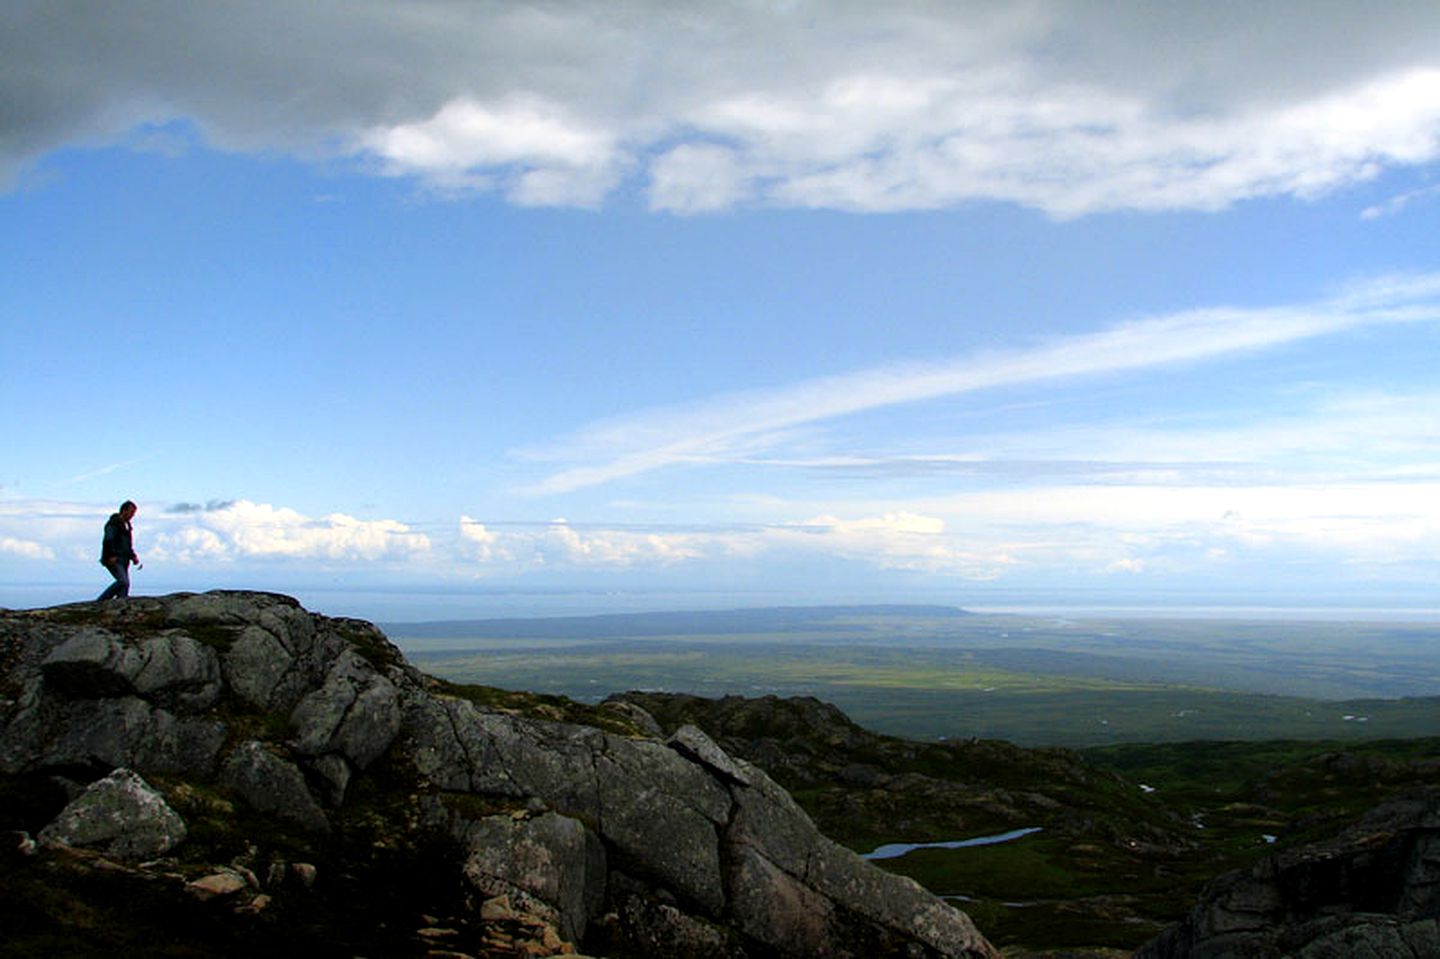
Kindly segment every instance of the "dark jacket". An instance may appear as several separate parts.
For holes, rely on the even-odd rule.
[[[138,558],[133,550],[131,525],[117,512],[111,515],[104,528],[100,563],[108,565],[116,561],[138,562]]]

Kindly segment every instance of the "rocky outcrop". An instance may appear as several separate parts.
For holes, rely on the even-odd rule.
[[[327,842],[359,829],[383,831],[371,848],[413,847],[441,836],[455,851],[453,873],[475,903],[473,922],[491,931],[470,954],[501,955],[515,928],[527,928],[529,955],[560,954],[577,946],[603,954],[666,956],[924,957],[997,955],[965,915],[903,878],[881,871],[823,837],[787,793],[758,768],[730,755],[697,728],[687,725],[662,738],[654,721],[632,704],[595,710],[592,724],[562,722],[488,704],[472,691],[422,676],[371,624],[313,615],[285,596],[218,591],[0,614],[0,773],[11,778],[47,778],[89,798],[110,777],[126,784],[134,800],[115,816],[129,859],[170,851],[183,835],[183,825],[146,840],[166,818],[165,795],[184,795],[175,808],[240,809]],[[69,809],[40,835],[51,843],[78,843],[76,824],[94,816]],[[244,882],[256,904],[266,880],[250,872]],[[357,790],[370,805],[362,823],[353,813]],[[220,875],[248,875],[243,863]]]
[[[131,770],[118,769],[88,787],[39,833],[39,841],[90,849],[121,860],[142,860],[164,855],[185,840],[187,830],[183,820],[165,801],[162,795]]]
[[[1187,918],[1135,953],[1138,959],[1327,959],[1331,957],[1373,956],[1405,959],[1440,956],[1440,790],[1430,789],[1416,796],[1378,806],[1337,838],[1269,856],[1245,870],[1228,873],[1211,882]]]

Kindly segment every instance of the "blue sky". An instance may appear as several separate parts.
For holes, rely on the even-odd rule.
[[[9,4],[0,36],[0,351],[0,605],[24,606],[90,597],[107,579],[95,561],[101,524],[122,498],[138,501],[136,592],[240,586],[289,592],[326,611],[386,618],[836,601],[1440,607],[1440,9],[1431,4],[1114,4],[576,3],[255,3]]]

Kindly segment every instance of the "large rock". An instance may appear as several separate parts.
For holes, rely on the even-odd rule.
[[[506,815],[492,816],[465,824],[457,832],[470,851],[464,865],[465,877],[487,898],[505,897],[529,913],[541,916],[557,928],[565,939],[576,942],[584,933],[588,920],[598,914],[605,897],[606,856],[598,838],[578,821],[552,812],[531,817]]]
[[[139,651],[128,647],[117,637],[101,629],[82,629],[56,647],[43,661],[42,667],[46,680],[52,685],[78,697],[96,698],[134,693],[135,689],[132,678],[139,668]]]
[[[480,704],[417,672],[371,624],[310,614],[286,596],[218,591],[0,614],[0,773],[89,779],[125,767],[121,780],[152,774],[194,803],[220,792],[287,826],[345,841],[348,829],[372,850],[419,847],[440,833],[459,846],[453,881],[467,885],[481,925],[500,915],[543,925],[542,940],[652,957],[995,956],[968,918],[911,882],[883,872],[823,837],[785,791],[755,766],[733,757],[694,726],[677,729],[667,740],[641,706],[613,706],[593,712],[598,726],[569,723]],[[133,793],[125,841],[94,840],[117,855],[154,854],[184,834],[171,828],[162,842],[137,840],[136,822],[170,823],[163,801],[149,789]],[[46,838],[80,841],[76,825],[96,817],[72,812]],[[349,818],[358,782],[366,803]]]
[[[342,755],[357,768],[364,769],[384,753],[399,730],[401,717],[398,689],[353,650],[343,651],[325,677],[322,685],[304,697],[289,717],[296,730],[295,749],[305,755],[318,756],[333,752]]]
[[[287,705],[283,684],[290,673],[294,658],[281,641],[272,633],[256,625],[246,625],[225,654],[223,662],[225,677],[235,695],[246,704],[260,710],[268,710],[279,705]]]
[[[452,828],[471,847],[471,877],[489,894],[524,892],[527,906],[572,933],[596,920],[591,902],[606,901],[606,934],[630,936],[625,947],[657,956],[705,955],[696,943],[709,943],[721,956],[748,940],[759,955],[859,957],[881,955],[994,956],[993,950],[965,916],[909,880],[883,872],[823,837],[787,793],[756,767],[727,755],[695,727],[676,733],[668,745],[645,739],[628,739],[585,727],[485,712],[469,702],[426,697],[409,704],[405,727],[407,754],[450,789],[529,802],[591,827],[605,850],[610,873],[599,890],[597,875],[581,866],[571,838],[492,817]],[[495,848],[524,850],[523,862],[548,862],[570,876],[566,895],[535,882],[519,883],[496,866]],[[664,924],[664,931],[646,925],[643,916]],[[573,885],[582,875],[588,887],[580,894]],[[721,922],[740,935],[719,932]]]
[[[653,877],[660,885],[698,907],[704,915],[718,916],[726,905],[719,837],[721,827],[727,822],[732,802],[727,790],[700,768],[659,743],[607,737],[606,751],[595,759],[600,808],[599,832],[630,871]]]
[[[218,659],[213,650],[186,634],[177,632],[163,635],[140,645],[142,661],[132,680],[136,694],[182,711],[193,712],[209,708],[217,702],[222,691],[221,674]]]
[[[220,783],[236,792],[257,810],[271,813],[316,832],[328,831],[329,823],[307,785],[303,774],[295,764],[277,754],[261,742],[252,740],[241,744],[225,760],[220,771]]]
[[[185,839],[187,832],[184,821],[149,784],[130,769],[117,769],[108,776],[92,784],[38,835],[41,841],[91,849],[117,859],[138,860],[154,858],[169,852]]]
[[[216,703],[222,689],[219,662],[213,651],[183,632],[171,631],[130,642],[103,629],[83,629],[56,647],[41,664],[47,682],[78,697],[97,698],[133,693],[170,707],[191,712],[207,709]]]
[[[42,695],[23,699],[21,707],[11,714],[0,735],[0,772],[18,772],[79,767],[104,772],[123,765],[151,774],[185,774],[205,778],[213,772],[216,756],[226,737],[225,723],[206,715],[181,716],[136,695],[77,701],[61,696]]]

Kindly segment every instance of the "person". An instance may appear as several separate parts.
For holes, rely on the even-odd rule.
[[[134,502],[128,500],[121,504],[118,512],[111,515],[105,525],[104,529],[100,562],[116,580],[98,597],[97,601],[128,597],[129,592],[129,565],[133,562],[137,569],[144,568],[133,548],[133,535],[132,519],[139,510]]]

